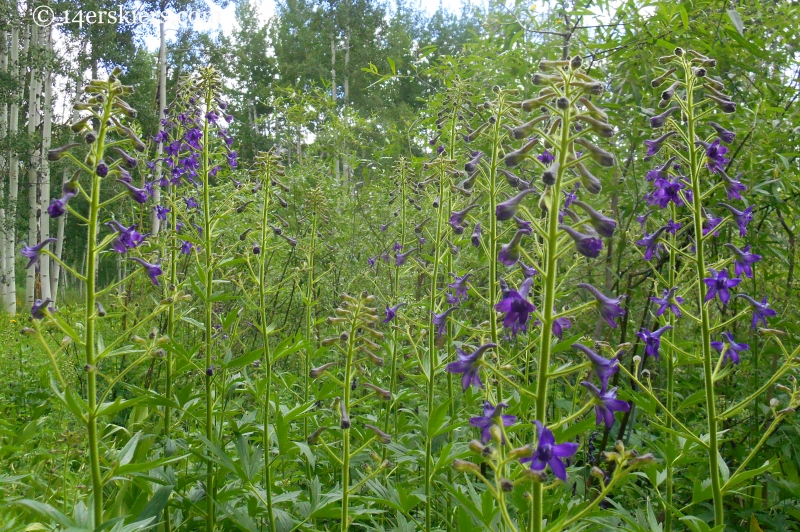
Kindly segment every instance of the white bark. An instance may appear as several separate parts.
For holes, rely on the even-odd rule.
[[[38,103],[40,90],[38,72],[36,65],[36,53],[38,46],[38,26],[34,23],[30,28],[30,43],[28,48],[30,65],[30,72],[27,131],[30,138],[33,138],[39,125],[39,116]],[[39,159],[36,150],[31,156],[27,176],[29,209],[28,222],[28,245],[35,245],[38,241],[39,228],[38,224],[39,190]],[[26,285],[25,300],[28,308],[34,303],[36,282],[36,265],[26,270]]]
[[[52,72],[50,68],[43,68],[41,77],[44,88],[44,94],[42,128],[42,141],[39,156],[40,179],[39,200],[37,211],[40,229],[40,242],[50,238],[50,217],[47,209],[50,199],[50,172],[48,155],[51,145],[52,121]],[[49,255],[42,254],[39,265],[41,292],[41,299],[51,298],[51,263]],[[51,26],[46,26],[42,31],[40,42],[48,55],[52,48],[52,35]],[[48,249],[53,250],[52,245]]]
[[[1,281],[4,277],[8,267],[8,256],[6,252],[6,227],[5,204],[5,180],[6,158],[5,153],[0,152],[0,173],[0,192],[0,279]],[[5,74],[8,72],[8,39],[9,35],[5,30],[0,33],[0,73]],[[6,137],[8,130],[8,111],[7,106],[4,102],[0,108],[0,137]],[[5,282],[0,282],[0,301],[5,302],[7,298]]]
[[[69,213],[65,213],[58,218],[56,241],[53,248],[51,248],[58,259],[62,259],[63,255],[63,245],[66,220]],[[61,268],[57,261],[52,261],[50,270],[51,296],[54,300],[54,304],[58,297],[59,282],[61,275]],[[75,81],[75,103],[80,101],[83,78],[82,80],[82,73],[79,73]],[[62,187],[69,179],[69,171],[65,166],[62,176]],[[77,121],[81,115],[73,107],[72,120],[73,123]],[[67,277],[65,277],[65,285],[66,287]]]
[[[9,222],[7,228],[5,254],[7,258],[6,268],[3,281],[5,287],[4,292],[5,296],[4,305],[8,313],[16,315],[16,273],[15,269],[16,235],[16,224],[19,170],[19,158],[17,152],[11,151],[9,158],[9,180],[8,199],[6,215]],[[19,48],[20,44],[19,29],[15,26],[11,30],[10,69],[16,69],[20,79],[24,79],[24,72],[19,65]],[[8,127],[9,135],[16,135],[19,125],[19,105],[16,99],[18,94],[14,93],[9,110],[9,122]]]
[[[160,24],[160,40],[158,70],[158,103],[159,133],[164,129],[160,121],[164,116],[164,110],[166,107],[166,47],[165,24],[162,20]],[[154,192],[152,200],[153,207],[161,202],[161,190],[157,183],[161,177],[162,167],[161,160],[163,152],[163,143],[158,143],[156,157],[156,165],[154,177],[156,181],[153,187]],[[154,209],[150,214],[151,232],[154,237],[157,235],[160,229],[160,222]]]

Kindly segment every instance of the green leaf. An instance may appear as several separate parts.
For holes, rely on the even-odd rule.
[[[162,513],[168,502],[173,488],[172,484],[166,486],[162,486],[157,489],[140,514],[136,517],[136,521],[144,521],[148,519],[158,519]]]
[[[396,66],[394,60],[388,56],[387,61],[389,64],[391,71],[394,76],[398,75],[397,74]]]
[[[67,516],[52,506],[48,504],[33,500],[27,499],[16,501],[16,504],[24,506],[39,514],[52,520],[65,527],[76,527],[76,524]]]
[[[744,35],[744,26],[741,17],[735,9],[728,9],[727,12],[728,16],[740,35]]]

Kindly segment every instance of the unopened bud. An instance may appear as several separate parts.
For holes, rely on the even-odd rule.
[[[328,427],[326,426],[321,426],[312,433],[307,439],[307,443],[310,445],[314,445],[318,443],[321,435]]]
[[[482,454],[485,448],[485,447],[480,441],[476,440],[471,440],[468,445],[468,448],[473,452],[477,454]]]
[[[480,472],[480,467],[473,463],[458,459],[455,459],[452,465],[453,469],[458,472],[471,473],[469,472],[479,474]]]
[[[647,453],[629,461],[628,464],[631,467],[639,467],[647,465],[656,463],[655,457],[651,453]]]
[[[315,379],[319,377],[329,368],[337,364],[334,362],[330,362],[316,368],[312,368],[309,372],[310,378]]]
[[[510,460],[516,460],[520,458],[529,457],[533,455],[534,451],[531,445],[525,445],[525,446],[514,449],[508,453],[507,458]]]
[[[514,483],[511,481],[507,479],[504,478],[500,480],[500,486],[503,492],[509,492],[513,491],[514,487]]]
[[[324,339],[320,342],[323,347],[327,347],[332,345],[339,341],[339,337],[331,337]]]
[[[595,466],[591,468],[590,474],[591,476],[601,480],[605,478],[605,473],[599,468]]]
[[[381,443],[385,445],[391,443],[391,436],[387,434],[381,430],[379,428],[369,424],[365,424],[364,427],[369,430],[373,432],[378,438]]]

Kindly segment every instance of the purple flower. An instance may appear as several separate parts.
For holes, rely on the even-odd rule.
[[[655,297],[651,297],[650,300],[660,305],[656,312],[656,316],[660,316],[664,314],[668,308],[676,317],[681,318],[682,313],[678,305],[683,304],[684,300],[681,296],[677,296],[676,293],[678,289],[677,287],[671,287],[673,288],[663,290],[663,295],[661,298]]]
[[[191,128],[186,132],[185,137],[186,142],[193,148],[198,150],[202,148],[199,143],[203,136],[203,131],[199,128]],[[177,153],[173,154],[177,156]]]
[[[680,222],[676,222],[675,223],[673,219],[669,219],[669,220],[665,226],[665,231],[666,233],[675,235],[682,228],[682,224]]]
[[[502,410],[508,407],[507,403],[503,402],[498,403],[496,407],[488,401],[484,403],[484,415],[470,418],[469,423],[472,426],[481,429],[481,441],[485,444],[491,440],[491,433],[490,429],[493,425],[497,425],[499,420],[505,428],[517,422],[517,417],[513,415],[502,415]],[[503,436],[502,443],[505,444],[505,439]]]
[[[387,323],[391,321],[396,317],[398,309],[407,304],[405,303],[401,303],[393,307],[389,307],[387,303],[385,311],[386,318],[383,321],[383,323]]]
[[[180,251],[181,254],[187,255],[191,254],[191,252],[194,246],[193,245],[190,241],[185,241],[185,240],[181,242]]]
[[[671,131],[654,140],[646,140],[645,144],[647,147],[647,157],[652,157],[657,154],[660,150],[665,140],[674,135],[677,134],[675,131]]]
[[[479,247],[480,245],[482,228],[480,222],[475,224],[473,232],[471,236],[471,242],[474,247]]]
[[[183,197],[187,209],[199,209],[199,204],[197,200],[193,197]]]
[[[52,242],[56,242],[56,238],[48,238],[33,246],[29,246],[25,245],[20,252],[21,255],[29,259],[29,261],[25,268],[26,269],[30,268],[39,261],[43,248]]]
[[[526,265],[522,262],[521,261],[518,263],[522,272],[524,277],[527,278],[533,277],[538,274],[537,270],[533,267],[530,267]]]
[[[180,154],[181,142],[177,140],[175,140],[165,147],[165,153],[170,157],[176,157]]]
[[[648,200],[648,204],[664,209],[668,206],[670,202],[674,203],[677,207],[683,207],[685,203],[680,191],[686,189],[684,193],[687,201],[692,202],[692,194],[691,190],[686,188],[680,177],[676,177],[674,180],[657,178],[654,184],[655,188]]]
[[[386,224],[382,224],[379,229],[381,233],[382,232],[386,232],[387,229],[389,225],[388,223]]]
[[[748,244],[742,250],[730,243],[726,243],[725,246],[731,250],[735,255],[734,259],[735,273],[737,277],[743,274],[749,278],[753,278],[752,264],[756,263],[762,260],[762,256],[754,253],[750,253],[751,246]]]
[[[704,299],[705,303],[711,300],[718,294],[721,302],[726,305],[731,298],[729,289],[735,287],[741,282],[740,278],[728,279],[728,270],[724,270],[717,272],[714,268],[709,268],[710,278],[704,278],[703,281],[707,286],[708,290]]]
[[[417,248],[413,248],[411,249],[405,253],[400,254],[396,254],[395,259],[395,265],[399,267],[404,265],[409,255],[417,251]]]
[[[567,225],[560,224],[558,227],[563,230],[572,238],[575,243],[577,251],[582,255],[590,258],[594,258],[598,257],[603,246],[601,239],[594,235],[582,233]]]
[[[730,178],[721,168],[718,173],[722,176],[723,181],[726,191],[729,200],[742,200],[740,193],[747,190],[747,186],[743,185],[739,180],[742,174],[740,173],[734,178]]]
[[[116,253],[125,253],[130,249],[134,248],[141,244],[144,240],[144,236],[136,230],[137,225],[135,224],[127,228],[123,226],[118,222],[113,219],[105,224],[120,235],[112,242],[112,247]]]
[[[455,374],[459,373],[463,374],[462,379],[462,389],[465,390],[471,385],[481,389],[484,387],[480,377],[480,372],[481,360],[484,352],[489,349],[496,347],[496,344],[490,343],[481,346],[468,355],[461,349],[456,347],[458,361],[450,363],[446,366],[446,372]]]
[[[650,118],[650,124],[652,128],[659,128],[663,127],[667,119],[671,114],[680,109],[680,106],[673,106],[664,111],[661,115],[656,115]]]
[[[654,256],[658,256],[660,245],[659,239],[662,232],[666,230],[667,226],[662,226],[649,236],[646,231],[645,231],[642,239],[636,241],[636,245],[645,248],[644,255],[645,260],[650,261]]]
[[[50,302],[54,301],[50,298],[46,298],[45,300],[37,299],[34,302],[31,308],[31,315],[32,319],[37,320],[42,320],[45,316],[44,310]]]
[[[512,219],[515,215],[518,207],[523,198],[536,190],[533,188],[529,188],[522,191],[515,196],[501,203],[497,204],[495,214],[498,221],[506,221]]]
[[[741,237],[745,237],[747,232],[747,226],[752,219],[752,212],[754,208],[754,205],[749,206],[743,212],[726,203],[721,202],[719,204],[727,209],[731,214],[739,229],[739,233]]]
[[[171,210],[167,207],[159,205],[155,205],[154,208],[155,214],[156,212],[157,219],[164,221],[166,221],[167,217],[167,215],[170,211]]]
[[[721,141],[727,144],[733,143],[735,138],[735,133],[731,131],[725,129],[717,123],[712,121],[710,121],[706,124],[714,128]]]
[[[646,222],[649,216],[655,211],[651,210],[650,210],[638,216],[637,217],[637,221],[640,225],[641,228],[644,229],[646,225]]]
[[[464,224],[466,216],[469,212],[477,206],[477,203],[469,206],[461,211],[453,211],[449,218],[448,223],[458,235],[463,233],[463,229],[462,225]]]
[[[459,308],[460,307],[451,307],[440,314],[436,314],[435,312],[431,311],[433,324],[437,327],[437,337],[440,337],[445,331],[447,318],[450,313]]]
[[[236,168],[238,165],[237,159],[238,155],[236,151],[230,151],[227,155],[227,160],[231,168],[232,169]]]
[[[770,308],[767,301],[767,297],[764,297],[760,303],[749,296],[745,294],[738,294],[736,297],[744,298],[750,305],[753,312],[751,327],[755,331],[760,320],[766,328],[768,326],[767,321],[767,317],[773,317],[777,314],[775,310]]]
[[[537,156],[537,159],[545,165],[550,165],[554,160],[555,162],[555,157],[546,149],[541,155]]]
[[[708,212],[705,214],[705,218],[703,222],[703,236],[705,236],[709,233],[713,231],[713,236],[718,236],[720,232],[716,229],[722,221],[722,218],[715,217],[712,213]]]
[[[78,190],[77,182],[72,180],[65,183],[62,188],[63,197],[59,199],[52,199],[47,211],[51,218],[56,218],[64,214],[66,210],[66,206],[71,199],[77,194]]]
[[[712,347],[723,355],[723,361],[728,360],[735,364],[740,364],[740,358],[739,353],[750,349],[748,344],[734,342],[735,341],[732,334],[728,332],[723,332],[722,335],[724,342],[717,341],[709,343]]]
[[[607,297],[593,286],[585,283],[575,285],[579,288],[587,290],[595,297],[601,317],[607,322],[610,327],[614,328],[618,327],[614,320],[625,315],[625,310],[620,306],[621,300],[625,297],[611,298]]]
[[[136,203],[142,204],[146,202],[148,198],[148,195],[146,191],[138,188],[125,181],[119,179],[115,181],[123,184],[128,190],[129,195]]]
[[[144,267],[147,274],[150,278],[154,285],[159,286],[159,283],[157,277],[163,274],[162,270],[158,264],[151,264],[138,257],[131,257],[131,259],[137,262]]]
[[[600,236],[607,238],[612,238],[616,227],[616,221],[603,215],[587,204],[578,200],[574,200],[573,203],[577,206],[584,210],[589,217],[589,221],[592,226]]]
[[[707,166],[710,172],[715,173],[724,168],[722,167],[729,162],[729,158],[723,157],[729,152],[728,148],[720,144],[720,139],[716,139],[710,144],[700,141],[696,141],[696,144],[699,144],[706,148]]]
[[[214,111],[209,111],[205,116],[205,117],[207,121],[215,125],[219,117],[218,116]]]
[[[601,383],[601,389],[607,388],[609,379],[618,371],[618,359],[616,356],[610,359],[606,359],[591,349],[579,343],[571,344],[572,348],[582,351],[589,359],[592,365],[594,371]]]
[[[398,252],[402,250],[403,246],[397,242],[395,242],[392,248],[392,249],[394,252]]]
[[[537,447],[532,456],[519,459],[521,463],[531,462],[530,469],[536,471],[543,471],[548,465],[556,477],[566,482],[567,478],[566,468],[561,459],[573,456],[577,452],[579,445],[574,442],[565,442],[560,444],[556,444],[554,435],[551,430],[547,428],[539,421],[535,419],[534,423],[537,428]]]
[[[646,181],[653,182],[658,179],[668,179],[669,175],[668,172],[673,162],[676,158],[676,156],[672,156],[661,166],[648,171],[645,176]]]
[[[532,234],[532,225],[530,221],[524,220],[520,218],[515,216],[514,219],[518,231],[522,231],[528,235]]]
[[[610,429],[613,425],[615,421],[614,412],[626,412],[630,411],[630,404],[616,398],[617,392],[617,388],[615,387],[609,390],[603,389],[599,389],[592,383],[585,381],[580,383],[594,396],[595,403],[596,421],[596,427],[605,422],[606,428]]]
[[[516,335],[520,330],[524,332],[527,330],[527,323],[531,313],[535,311],[535,306],[527,300],[528,294],[533,282],[533,278],[527,278],[522,284],[519,291],[508,289],[504,282],[500,284],[503,289],[503,295],[502,300],[495,305],[495,310],[499,312],[506,312],[503,322],[503,326],[512,330],[512,334]]]
[[[667,325],[651,332],[644,328],[635,334],[645,343],[645,355],[656,358],[660,358],[659,348],[660,350],[660,338],[663,333],[673,328],[672,326]]]
[[[109,169],[107,165],[103,162],[100,162],[96,167],[96,175],[97,175],[101,177],[106,177],[108,173]]]
[[[580,183],[576,182],[574,187],[572,191],[568,192],[564,191],[565,196],[565,200],[564,207],[569,208],[571,204],[577,200],[577,193],[580,187]]]
[[[501,249],[498,254],[498,260],[504,265],[508,267],[513,266],[519,260],[520,254],[520,250],[519,245],[523,235],[528,234],[525,230],[518,230],[515,234],[511,241],[501,247]]]
[[[450,275],[454,278],[454,282],[448,285],[449,288],[453,288],[455,291],[455,296],[461,300],[466,299],[468,290],[468,280],[472,275],[470,272],[461,277],[458,276],[450,271]]]
[[[572,324],[570,320],[566,317],[559,317],[554,319],[552,327],[552,332],[554,336],[561,340],[563,336],[563,331],[571,328]]]
[[[377,257],[369,257],[368,260],[368,265],[371,267],[369,268],[374,268],[375,265],[377,260]]]
[[[168,136],[168,132],[165,130],[160,130],[157,135],[153,137],[153,141],[157,143],[158,144],[164,143],[169,138]]]

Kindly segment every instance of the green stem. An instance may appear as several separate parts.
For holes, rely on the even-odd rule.
[[[96,284],[98,260],[97,239],[98,220],[100,209],[100,191],[102,179],[93,171],[91,171],[93,182],[89,207],[87,245],[85,320],[86,326],[86,338],[84,346],[87,364],[90,369],[87,376],[88,403],[87,422],[88,441],[92,482],[94,526],[99,527],[103,521],[103,485],[100,467],[98,430],[97,425],[97,376],[95,343],[95,322],[97,315],[95,311],[96,297]],[[110,118],[113,98],[107,97],[104,107],[103,118],[96,143],[95,161],[101,161],[105,150],[104,145],[108,122]]]
[[[263,187],[263,196],[260,246],[261,252],[258,258],[259,264],[259,276],[258,281],[259,295],[260,328],[264,346],[266,381],[264,404],[263,442],[265,461],[265,468],[264,477],[269,528],[270,531],[275,531],[276,527],[272,496],[273,485],[271,471],[269,426],[271,417],[271,406],[272,364],[267,325],[267,293],[266,289],[267,277],[267,262],[265,256],[265,252],[267,245],[269,205],[270,207],[272,172],[274,162],[269,154],[265,164],[264,173],[262,177]]]
[[[698,161],[697,150],[693,144],[695,136],[695,124],[693,94],[695,82],[689,63],[684,60],[684,67],[686,75],[687,99],[687,136],[690,142],[689,146],[691,181],[693,196],[693,217],[696,251],[695,263],[698,288],[698,303],[700,311],[702,338],[701,347],[702,351],[707,420],[709,436],[708,445],[708,458],[714,506],[714,516],[715,526],[720,526],[724,524],[723,496],[720,483],[719,458],[716,409],[714,389],[710,332],[711,326],[707,305],[704,300],[706,295],[706,286],[702,281],[706,273],[704,252],[703,221],[701,195],[700,172],[702,164]]]
[[[350,478],[349,471],[351,455],[350,450],[350,425],[343,426],[342,474],[342,501],[341,524],[341,531],[344,532],[349,529],[349,506]],[[363,301],[359,298],[359,303],[352,317],[351,327],[348,342],[345,371],[343,400],[344,410],[349,417],[350,409],[350,402],[353,358],[356,335],[358,328],[358,319]]]
[[[536,410],[536,419],[546,426],[547,406],[547,395],[552,337],[552,325],[554,321],[554,313],[558,260],[558,239],[559,235],[558,222],[559,205],[561,198],[561,185],[566,165],[569,146],[570,108],[568,107],[562,114],[560,145],[554,147],[558,148],[559,168],[555,183],[552,188],[552,203],[547,213],[548,221],[548,231],[544,279],[544,294],[540,343],[540,354],[537,375]],[[533,486],[533,513],[530,530],[534,532],[541,532],[543,528],[543,485],[537,481]],[[570,98],[569,79],[564,86],[565,97]]]
[[[434,252],[433,269],[429,299],[429,308],[430,316],[428,336],[428,360],[429,364],[427,386],[427,417],[431,416],[434,408],[435,376],[438,360],[436,344],[437,334],[437,327],[434,323],[433,316],[436,307],[437,285],[440,261],[442,232],[444,222],[443,218],[445,201],[444,195],[447,189],[445,186],[446,176],[445,162],[439,160],[439,204],[437,212],[436,232],[434,242]],[[431,492],[433,460],[432,453],[432,438],[429,431],[426,427],[426,449],[424,475],[424,484],[426,501],[425,508],[425,515],[426,531],[430,531],[432,523],[432,503]]]
[[[666,499],[664,532],[671,532],[673,525],[672,509],[673,505],[673,460],[668,456],[666,463]],[[672,413],[674,406],[674,382],[675,356],[673,350],[668,346],[665,355],[667,363],[667,387],[666,408]],[[670,239],[669,253],[668,290],[675,286],[676,254],[676,234],[671,234]],[[670,331],[670,346],[675,345],[675,315],[669,311],[669,325],[673,327]],[[676,220],[676,210],[675,203],[670,203],[672,220]],[[673,424],[671,418],[667,416],[666,423],[667,429],[672,429]],[[670,440],[675,441],[671,432],[666,435]]]
[[[205,283],[204,320],[205,332],[204,337],[205,373],[205,405],[206,409],[205,434],[207,440],[213,442],[213,377],[211,369],[212,363],[212,338],[213,314],[212,310],[213,282],[211,205],[209,175],[209,119],[204,119],[202,159],[203,199],[204,229],[203,233],[204,241],[204,279]],[[214,510],[214,467],[212,459],[206,458],[206,484],[205,488],[206,506],[206,532],[213,532],[215,519]],[[212,89],[210,81],[206,80],[205,108],[211,109],[213,101]]]

